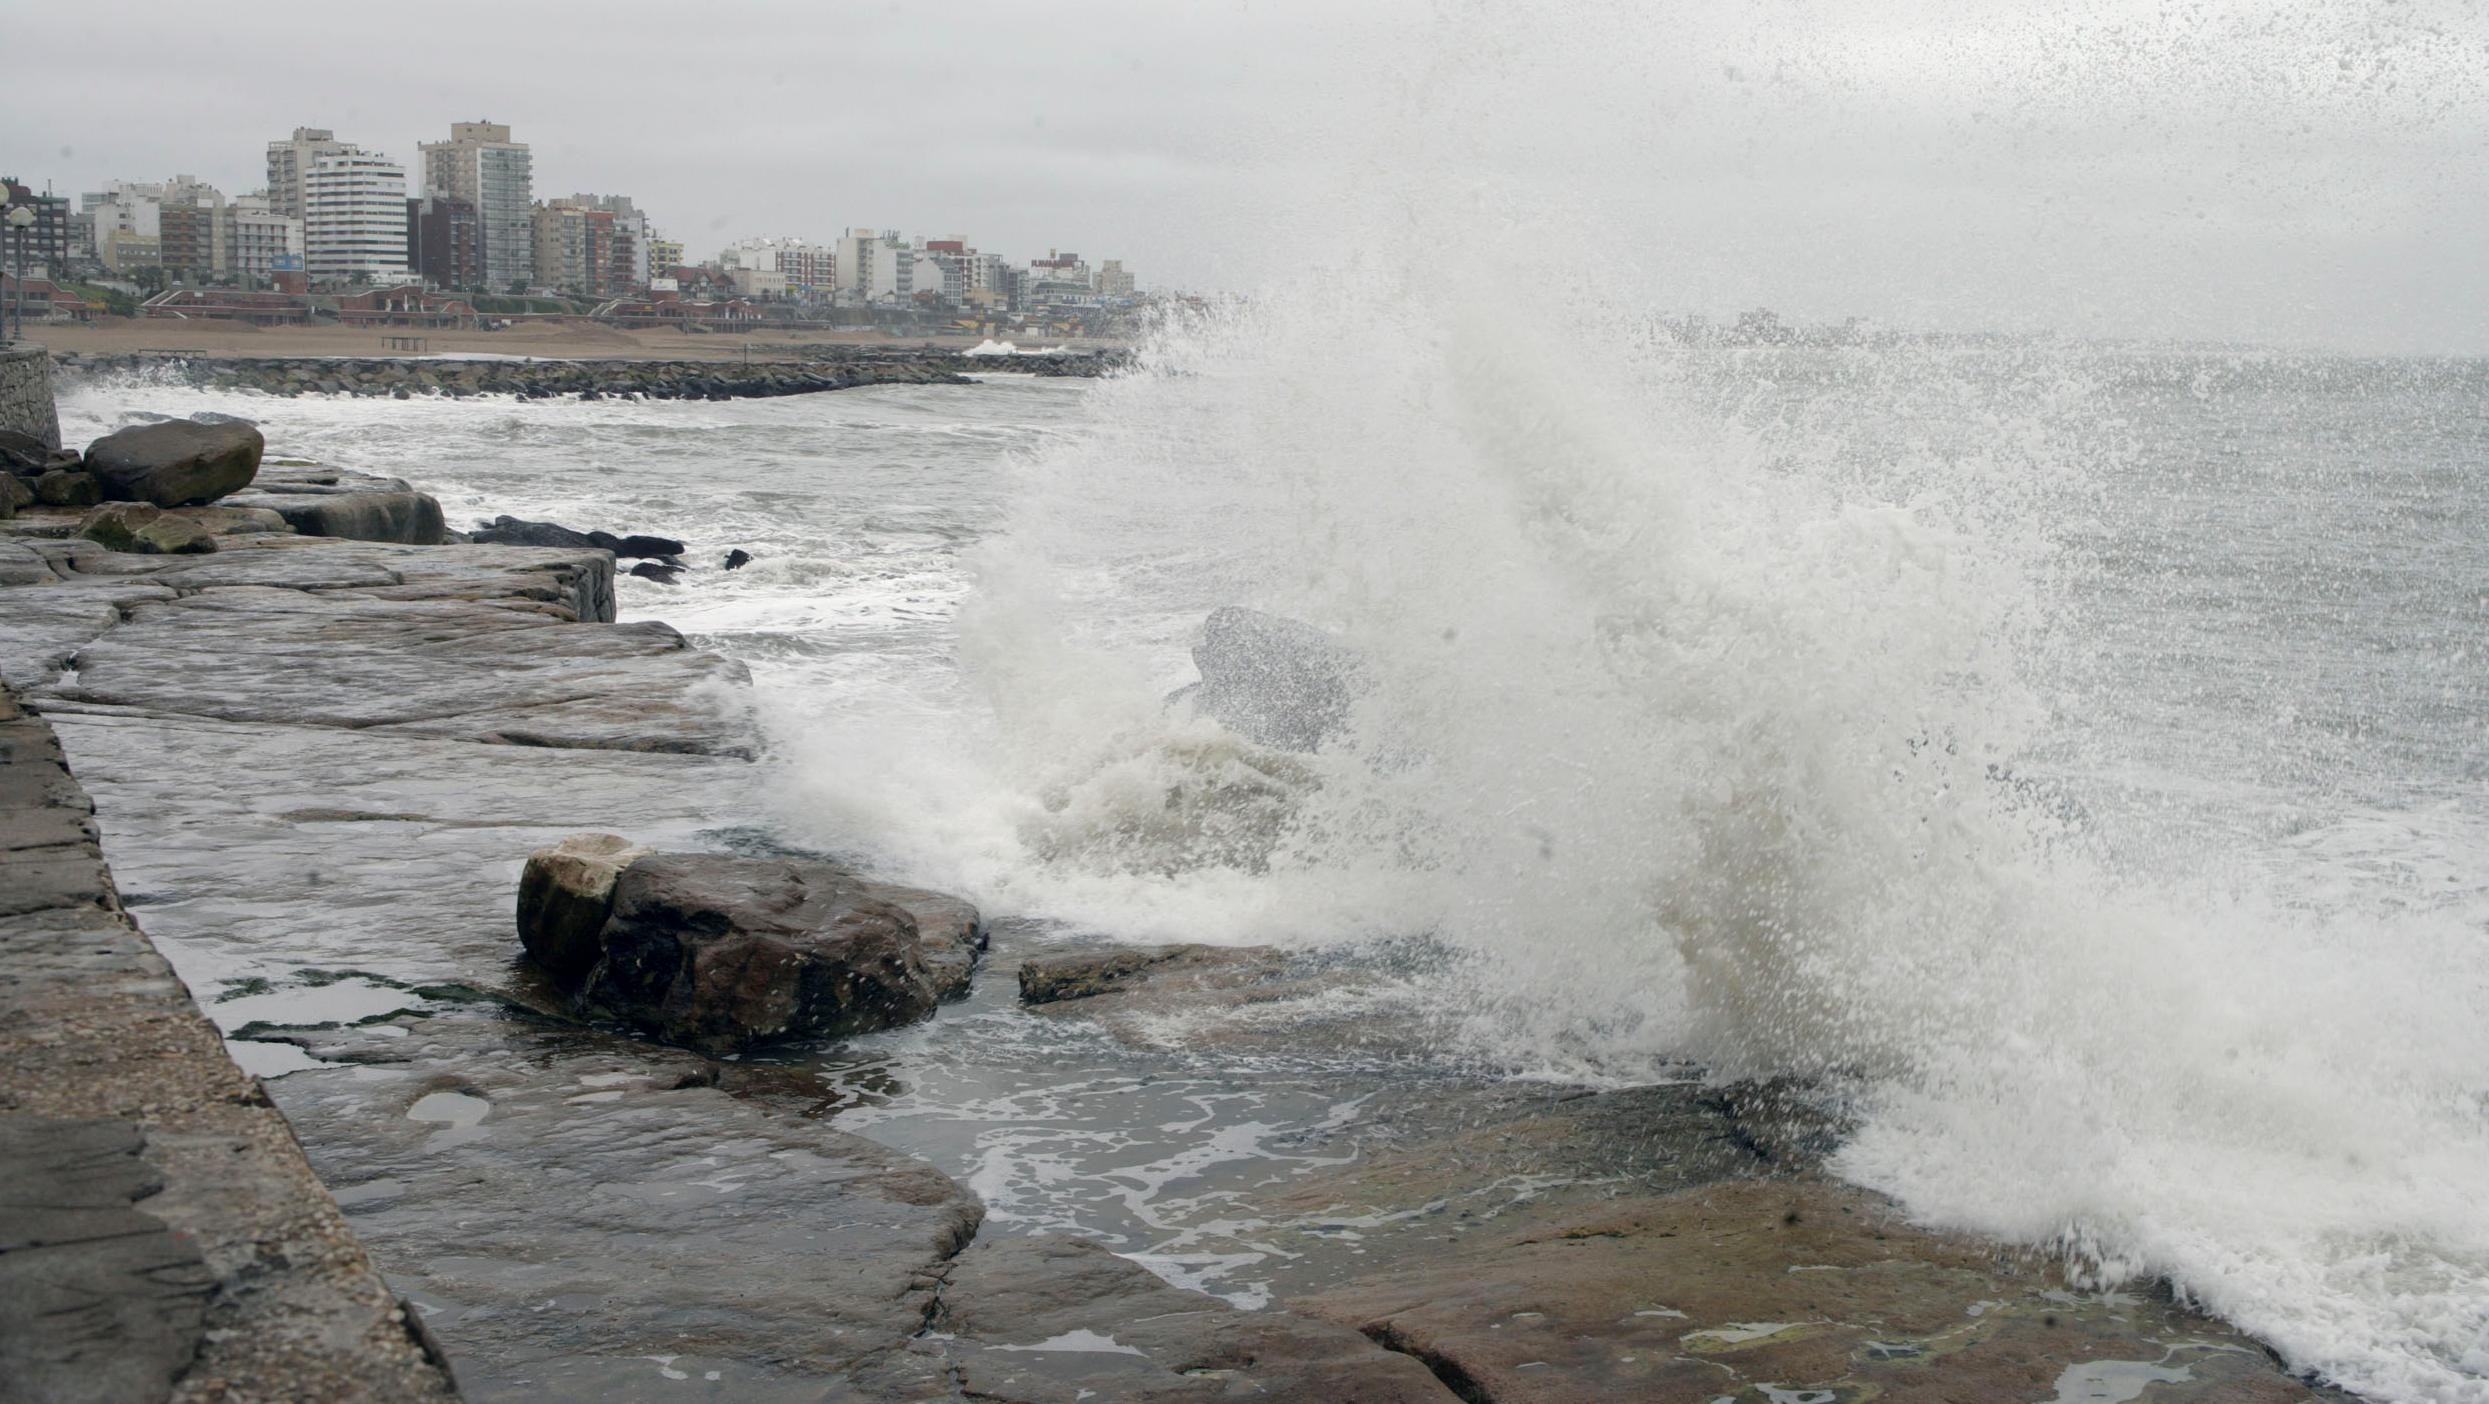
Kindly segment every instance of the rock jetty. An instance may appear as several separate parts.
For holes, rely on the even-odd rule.
[[[971,384],[977,376],[1001,373],[1063,377],[1104,375],[1124,363],[1121,355],[1084,353],[1041,356],[969,357],[950,350],[809,348],[811,354],[750,361],[640,360],[559,360],[349,357],[337,358],[219,357],[150,353],[64,355],[58,361],[64,376],[136,373],[172,378],[207,389],[252,391],[279,396],[322,394],[383,397],[508,395],[528,400],[552,397],[723,400],[808,394],[879,385]]]

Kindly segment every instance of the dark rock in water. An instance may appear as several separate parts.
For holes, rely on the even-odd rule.
[[[1347,646],[1313,625],[1232,605],[1213,611],[1192,654],[1203,680],[1170,700],[1189,698],[1198,710],[1252,741],[1283,749],[1310,752],[1339,733],[1364,682],[1361,662]]]
[[[101,486],[92,474],[79,469],[52,469],[34,480],[33,491],[37,501],[45,505],[75,507],[97,506],[103,499]]]
[[[118,431],[93,443],[86,454],[86,465],[111,501],[146,502],[161,507],[202,504],[249,486],[256,474],[264,451],[264,438],[256,428],[243,422],[206,424],[189,421],[168,421]]]
[[[191,422],[202,424],[221,425],[238,425],[251,426],[255,422],[245,418],[214,411],[198,411],[188,417]]]
[[[592,548],[598,545],[588,534],[547,522],[534,522],[503,515],[479,524],[470,537],[475,543],[535,547]]]
[[[614,1017],[670,1043],[710,1052],[739,1051],[782,1040],[837,1037],[912,1023],[930,1015],[940,996],[963,988],[985,936],[973,906],[938,894],[869,882],[830,862],[644,852],[612,835],[585,835],[530,855],[517,913],[523,946],[585,1010]]]
[[[633,566],[628,573],[632,576],[670,585],[678,583],[678,578],[682,568],[678,566],[670,566],[649,561],[643,561]]]
[[[680,557],[687,548],[684,543],[672,539],[639,534],[620,536],[601,531],[592,531],[586,534],[590,543],[611,551],[620,559]]]
[[[95,507],[78,524],[75,535],[99,543],[109,550],[137,554],[190,554],[216,551],[215,533],[197,523],[147,503],[115,501]]]
[[[738,569],[755,559],[750,553],[740,548],[735,548],[729,552],[724,561],[724,569],[730,571]]]

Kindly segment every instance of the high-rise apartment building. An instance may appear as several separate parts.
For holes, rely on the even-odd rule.
[[[270,143],[267,148],[267,191],[270,211],[278,216],[306,219],[308,178],[313,165],[320,156],[347,149],[347,144],[337,141],[330,129],[298,127],[289,139]]]
[[[349,145],[317,155],[304,179],[304,229],[306,269],[313,279],[361,279],[378,284],[408,281],[406,181],[403,167],[390,158]]]
[[[68,197],[37,192],[12,178],[0,178],[0,194],[5,194],[6,205],[23,205],[35,211],[35,222],[6,236],[5,250],[13,259],[21,253],[30,275],[57,278],[64,276],[63,270],[71,252],[73,218]]]
[[[531,150],[525,143],[513,143],[508,125],[480,121],[452,123],[450,141],[421,144],[424,192],[445,194],[472,204],[477,212],[484,284],[497,292],[532,279],[535,269]]]
[[[1124,269],[1120,259],[1110,259],[1103,262],[1096,274],[1096,289],[1103,296],[1117,298],[1128,298],[1136,293],[1136,281],[1134,275]]]

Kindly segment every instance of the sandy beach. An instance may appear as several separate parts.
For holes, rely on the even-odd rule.
[[[124,354],[136,352],[188,352],[211,356],[376,356],[406,354],[383,344],[390,335],[422,336],[426,355],[484,354],[559,359],[690,360],[727,361],[785,355],[809,345],[970,348],[983,338],[952,336],[894,337],[871,331],[849,332],[768,330],[698,333],[677,328],[625,329],[582,320],[525,321],[499,331],[398,329],[330,325],[270,327],[216,320],[134,319],[108,317],[89,322],[43,326],[33,338],[57,352]],[[1097,343],[1065,343],[1084,350]]]

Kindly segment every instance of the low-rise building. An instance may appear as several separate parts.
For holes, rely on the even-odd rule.
[[[275,213],[265,191],[234,198],[222,211],[225,228],[224,270],[255,283],[268,283],[279,270],[302,270],[303,232],[301,219]]]

